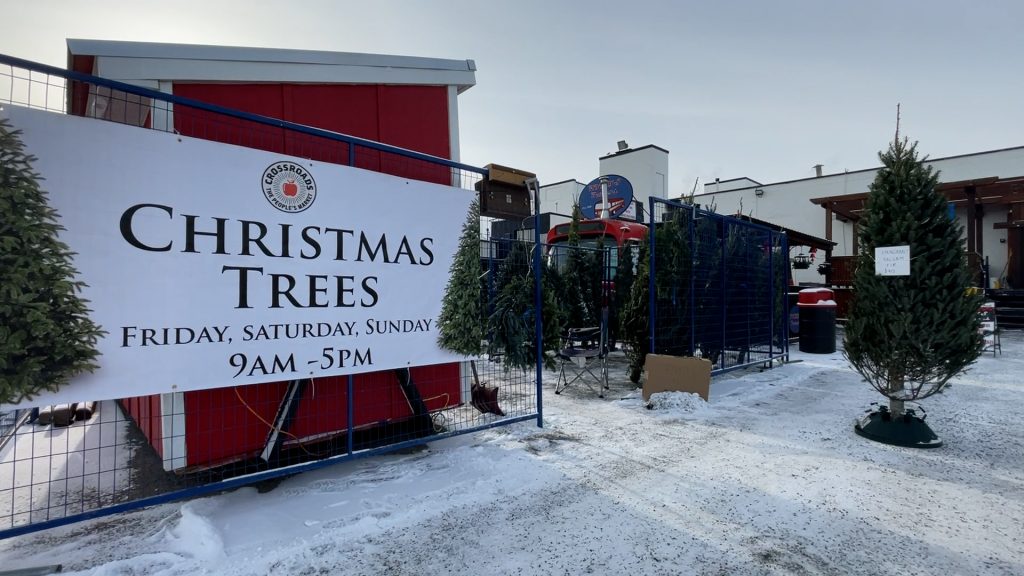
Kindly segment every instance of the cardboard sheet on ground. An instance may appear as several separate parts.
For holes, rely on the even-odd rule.
[[[706,402],[709,397],[711,366],[711,362],[705,359],[654,354],[647,354],[645,363],[646,371],[646,378],[643,385],[643,397],[645,401],[649,400],[651,395],[655,393],[669,391],[681,391],[699,394]]]

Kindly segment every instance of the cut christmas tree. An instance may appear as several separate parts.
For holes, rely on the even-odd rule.
[[[951,378],[963,372],[978,357],[982,345],[977,316],[981,298],[968,289],[972,280],[967,268],[960,225],[948,216],[946,199],[935,190],[939,174],[918,157],[916,145],[896,139],[880,157],[883,165],[871,186],[866,213],[860,223],[860,251],[854,282],[854,298],[846,327],[844,354],[855,369],[880,393],[890,399],[889,406],[872,411],[858,421],[854,429],[860,435],[880,442],[911,447],[936,447],[942,444],[918,411],[905,406],[943,390]],[[889,269],[876,265],[876,254],[894,253]],[[898,269],[909,260],[909,275]]]

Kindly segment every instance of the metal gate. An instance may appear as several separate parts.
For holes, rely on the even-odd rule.
[[[161,394],[63,406],[9,409],[0,416],[0,539],[159,503],[211,493],[452,436],[528,420],[542,424],[541,354],[537,352],[532,366],[507,366],[499,355],[484,355],[475,361],[365,374]],[[71,114],[246,147],[274,151],[285,140],[289,155],[453,186],[470,192],[487,170],[381,143],[208,104],[110,80],[0,55],[0,103]],[[505,256],[484,247],[479,260],[481,275],[498,268],[533,283],[533,305],[524,314],[534,327],[536,349],[541,350],[540,287],[540,241],[535,233],[531,260],[503,263]],[[72,93],[103,97],[104,111],[72,109]],[[288,398],[316,398],[303,410],[286,409]],[[482,310],[492,308],[493,291],[481,290]],[[200,461],[193,457],[200,451],[210,455]]]
[[[768,364],[788,358],[787,288],[789,281],[788,246],[785,234],[760,225],[717,214],[690,204],[651,198],[649,248],[651,272],[649,276],[650,312],[650,350],[657,353],[681,356],[698,356],[710,360],[715,373],[756,364]]]

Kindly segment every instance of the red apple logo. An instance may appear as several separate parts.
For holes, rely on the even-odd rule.
[[[298,186],[294,179],[290,179],[283,183],[282,188],[283,194],[287,197],[295,197],[298,192]]]
[[[266,200],[275,208],[280,211],[293,214],[306,210],[315,200],[317,193],[315,180],[311,174],[297,164],[285,161],[273,163],[264,170],[261,180],[260,186]]]

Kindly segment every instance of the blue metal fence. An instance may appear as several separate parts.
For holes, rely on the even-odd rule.
[[[414,368],[411,373],[296,381],[222,389],[216,394],[175,393],[99,402],[87,417],[70,404],[59,420],[44,406],[43,419],[26,421],[22,412],[5,417],[0,456],[0,539],[95,517],[245,485],[460,434],[534,419],[541,426],[541,317],[536,313],[540,299],[540,234],[533,240],[532,260],[505,267],[512,273],[533,279],[535,299],[530,313],[538,351],[536,368],[508,368],[499,357],[486,357],[454,366]],[[466,189],[469,195],[486,170],[394,146],[218,106],[11,57],[0,54],[0,105],[11,104],[99,119],[372,170]],[[184,448],[194,441],[207,448],[255,430],[256,435],[283,437],[269,456],[250,446],[228,447],[231,458],[192,464]],[[286,394],[316,394],[315,410],[290,415],[287,428],[270,423]],[[501,414],[482,412],[476,385],[497,390]],[[500,266],[509,253],[482,246],[481,275]],[[417,412],[411,417],[393,417],[356,426],[359,411],[401,415],[403,410]],[[423,411],[415,410],[407,394],[395,392],[409,383],[420,388]],[[322,426],[324,412],[347,415],[341,429]],[[198,434],[184,416],[197,413],[212,424]],[[454,377],[459,398],[427,392],[434,386],[451,386]],[[301,429],[313,430],[305,435],[288,432]],[[493,298],[493,292],[481,291],[481,298]]]
[[[757,364],[770,364],[788,357],[787,287],[789,282],[787,238],[784,234],[760,225],[717,214],[690,204],[651,198],[649,208],[651,233],[648,238],[650,259],[650,349],[656,353],[683,356],[699,356],[711,361],[715,373]]]

